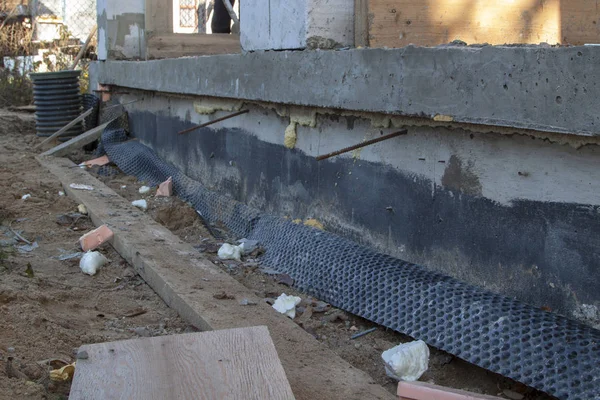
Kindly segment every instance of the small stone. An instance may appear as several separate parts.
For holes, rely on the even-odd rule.
[[[15,348],[13,347],[8,347],[7,350],[8,353],[13,353],[15,352]]]
[[[151,333],[148,328],[144,327],[135,327],[137,328],[130,329],[130,331],[142,337],[148,337],[152,336]]]
[[[354,325],[350,327],[349,330],[355,332],[359,330],[356,326],[354,326]]]
[[[224,291],[222,291],[213,295],[213,298],[221,300],[230,300],[235,299],[235,296],[227,293]]]
[[[84,350],[85,351],[79,351],[76,356],[77,359],[81,359],[81,360],[90,358],[88,352]]]
[[[345,321],[349,318],[341,311],[336,311],[331,314],[324,317],[323,320],[332,323],[339,321]]]
[[[354,346],[357,350],[358,349],[361,347],[361,344],[359,343],[355,343]]]

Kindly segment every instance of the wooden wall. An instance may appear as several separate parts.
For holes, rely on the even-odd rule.
[[[434,46],[458,40],[462,40],[468,44],[483,43],[496,44],[538,44],[542,42],[578,45],[586,43],[600,43],[600,15],[598,2],[594,0],[355,0],[356,8],[356,27],[367,25],[367,35],[356,32],[356,38],[365,37],[363,41],[357,41],[357,45],[368,45],[372,47],[401,47],[411,44],[422,46]]]

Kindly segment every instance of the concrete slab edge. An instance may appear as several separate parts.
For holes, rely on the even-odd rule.
[[[479,47],[445,46],[430,48],[409,46],[401,49],[357,49],[341,51],[273,51],[146,61],[107,61],[98,63],[98,81],[103,84],[167,93],[220,97],[345,110],[381,113],[400,116],[436,118],[446,121],[590,136],[600,135],[600,117],[593,111],[600,107],[600,71],[594,67],[600,60],[600,49],[588,46],[576,47],[522,46],[483,46]]]

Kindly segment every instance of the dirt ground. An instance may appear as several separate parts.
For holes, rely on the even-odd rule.
[[[2,224],[0,228],[0,321],[0,398],[59,399],[68,396],[69,384],[50,382],[47,378],[50,367],[42,360],[57,359],[73,363],[76,350],[81,344],[193,331],[136,274],[134,270],[108,245],[100,249],[111,262],[93,277],[82,274],[78,267],[79,259],[57,260],[60,255],[78,252],[77,239],[93,226],[85,216],[76,221],[66,214],[77,213],[77,204],[59,194],[60,184],[37,164],[30,149],[41,140],[33,135],[33,117],[0,110],[0,217]],[[112,176],[97,175],[108,185],[128,200],[146,199],[149,204],[148,213],[223,269],[267,301],[272,301],[282,293],[293,294],[302,297],[295,322],[354,366],[368,372],[375,381],[395,394],[396,382],[386,376],[380,352],[412,339],[355,316],[336,309],[290,287],[289,277],[265,273],[258,258],[250,257],[240,262],[219,260],[216,253],[221,243],[237,240],[215,226],[207,226],[190,206],[176,198],[154,198],[154,190],[142,196],[138,190],[143,184],[134,178],[120,174]],[[431,349],[429,369],[420,380],[456,388],[513,399],[547,400],[551,397],[472,365],[443,352]],[[9,356],[14,358],[12,365],[28,377],[7,377],[6,367]],[[39,247],[27,252],[11,230],[15,231],[31,242],[36,241]],[[371,328],[378,328],[373,332],[355,339],[350,336]],[[77,162],[94,157],[81,153],[72,158]],[[29,263],[33,270],[33,277],[27,273]],[[31,194],[30,198],[23,200],[22,195]]]
[[[85,216],[72,225],[62,226],[64,215],[78,212],[76,204],[66,197],[60,196],[61,186],[53,176],[41,168],[32,156],[31,147],[40,140],[33,135],[33,120],[31,116],[0,111],[0,291],[0,399],[67,399],[70,384],[49,382],[48,371],[53,368],[42,361],[52,359],[71,363],[79,346],[83,344],[119,340],[143,336],[152,336],[188,332],[193,330],[151,290],[111,246],[105,246],[100,251],[111,261],[94,277],[80,273],[79,259],[60,261],[57,257],[79,251],[78,238],[93,225]],[[39,247],[29,252],[20,253],[18,247],[26,244],[16,240],[11,229],[30,242],[37,242]],[[29,379],[10,378],[6,375],[9,356],[13,358],[11,375],[22,373]],[[56,360],[52,365],[59,367],[65,364]],[[33,274],[26,273],[30,264]],[[25,194],[31,194],[30,198],[22,200]]]

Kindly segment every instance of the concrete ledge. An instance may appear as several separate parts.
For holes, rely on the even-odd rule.
[[[203,258],[192,246],[181,241],[168,230],[137,209],[102,183],[67,159],[38,156],[37,160],[60,180],[67,194],[78,202],[85,204],[92,221],[97,225],[106,224],[114,233],[112,245],[136,270],[163,300],[187,321],[202,330],[223,329],[264,325],[268,327],[296,399],[392,399],[397,398],[377,384],[364,372],[353,367],[319,342],[288,318],[274,311],[251,291]],[[93,191],[75,190],[69,187],[69,183],[84,183],[94,187]],[[236,296],[236,300],[217,300],[212,296],[223,291]],[[257,306],[249,308],[238,303],[243,297],[258,302]]]
[[[423,116],[438,120],[501,126],[591,136],[600,135],[600,80],[600,47],[555,48],[535,46],[513,47],[467,47],[447,46],[438,48],[358,49],[342,51],[299,51],[261,52],[139,62],[125,61],[99,62],[98,69],[100,83],[160,92],[220,97],[411,116]]]

